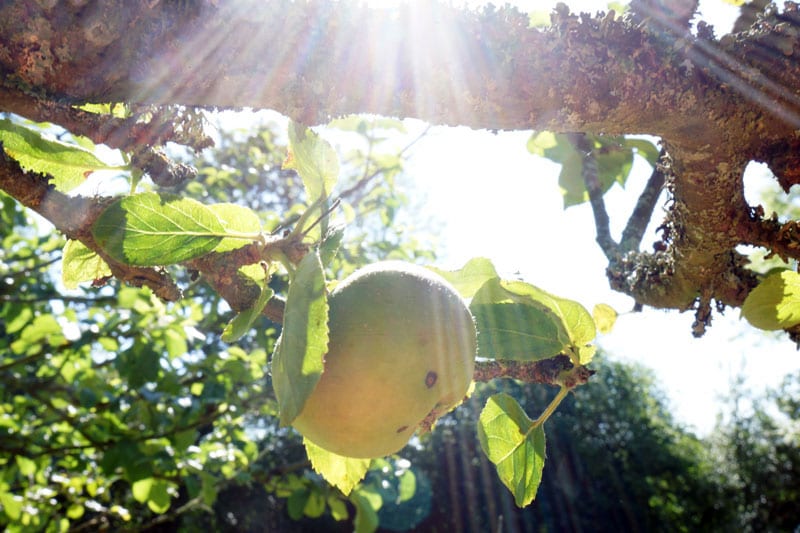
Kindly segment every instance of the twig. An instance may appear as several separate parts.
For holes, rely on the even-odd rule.
[[[622,234],[620,245],[620,251],[624,253],[638,250],[647,227],[651,219],[658,199],[665,183],[664,167],[660,164],[666,153],[662,148],[657,162],[641,194]]]
[[[567,135],[574,147],[583,155],[582,168],[582,175],[589,197],[594,217],[596,230],[596,241],[608,259],[613,259],[618,255],[619,246],[612,238],[610,232],[610,220],[604,204],[603,193],[598,176],[597,161],[590,143],[585,134],[575,133]]]
[[[565,355],[560,355],[547,359],[527,362],[508,360],[482,360],[476,361],[473,379],[479,382],[484,382],[499,378],[508,378],[530,383],[557,385],[559,376],[561,372],[572,369],[574,366],[569,357]]]

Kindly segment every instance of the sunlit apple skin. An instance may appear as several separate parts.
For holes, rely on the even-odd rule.
[[[460,403],[466,395],[473,376],[476,347],[476,329],[468,308],[452,286],[441,277],[421,267],[400,262],[381,262],[359,270],[341,283],[329,296],[329,345],[322,376],[293,425],[308,439],[319,446],[340,455],[357,458],[374,458],[389,455],[402,449],[423,421],[427,424]]]

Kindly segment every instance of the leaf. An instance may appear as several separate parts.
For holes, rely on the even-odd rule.
[[[594,306],[592,313],[592,316],[598,331],[603,334],[609,333],[615,324],[618,315],[614,308],[606,304],[601,303]]]
[[[447,271],[432,267],[429,268],[437,273],[453,285],[462,298],[472,298],[479,289],[489,280],[498,276],[494,266],[489,259],[483,258],[472,258],[460,270],[452,271]]]
[[[478,427],[478,435],[481,446],[485,454],[496,467],[499,478],[511,492],[518,507],[528,506],[534,499],[541,481],[545,458],[545,435],[542,425],[534,425],[513,397],[503,393],[490,396],[480,416]]]
[[[524,361],[534,361],[548,358],[558,354],[568,345],[569,339],[566,329],[560,319],[546,306],[528,297],[515,295],[504,288],[501,281],[495,278],[488,281],[477,291],[470,304],[470,309],[475,319],[478,332],[478,354],[483,357]]]
[[[303,441],[313,469],[323,477],[328,483],[337,487],[346,497],[352,490],[365,476],[370,464],[370,459],[359,459],[342,456],[328,451],[318,446],[304,437]]]
[[[267,285],[269,281],[269,277],[265,276],[260,287],[260,294],[253,306],[248,309],[237,314],[224,328],[221,338],[225,343],[231,343],[236,341],[249,331],[252,325],[261,314],[269,300],[274,295],[274,291]]]
[[[63,250],[62,263],[62,281],[67,289],[76,289],[79,283],[97,280],[113,275],[106,262],[95,252],[91,250],[78,240],[67,240]]]
[[[328,506],[330,508],[331,516],[337,521],[341,521],[347,519],[349,515],[345,502],[338,498],[335,494],[330,494],[327,500]]]
[[[312,252],[306,255],[299,264],[289,287],[284,315],[283,329],[275,350],[272,361],[272,379],[280,411],[280,423],[284,426],[289,425],[300,413],[308,397],[316,385],[323,371],[323,357],[327,350],[328,336],[327,316],[328,312],[324,275],[318,253]]]
[[[339,163],[337,154],[330,144],[313,131],[294,122],[290,122],[288,130],[289,142],[288,155],[283,164],[283,169],[295,169],[303,181],[308,203],[312,204],[318,200],[330,194],[338,178],[339,172]]]
[[[342,242],[345,228],[342,226],[335,226],[328,229],[321,242],[319,247],[321,260],[323,265],[329,265],[336,255],[337,254]]]
[[[789,270],[785,270],[772,273],[762,280],[748,295],[741,308],[741,315],[754,327],[765,330],[777,330],[790,328],[800,323],[800,274]]]
[[[380,495],[375,492],[365,488],[353,492],[350,496],[350,500],[356,508],[356,513],[354,521],[355,533],[371,533],[375,531],[379,524],[379,519],[376,511],[381,508],[382,502]]]
[[[227,234],[224,226],[214,212],[200,202],[175,195],[149,192],[128,196],[116,201],[103,211],[92,226],[92,232],[96,241],[114,259],[131,265],[144,266],[166,265],[183,262],[203,255],[213,250]]]
[[[3,118],[0,122],[0,140],[6,153],[17,161],[24,170],[29,170],[53,176],[53,183],[58,191],[67,192],[81,184],[91,172],[98,170],[122,170],[128,167],[108,165],[95,156],[92,152],[77,145],[43,137],[40,132],[30,129]]]
[[[226,236],[214,247],[213,252],[220,253],[230,251],[244,246],[256,240],[262,231],[262,226],[258,215],[252,210],[243,206],[231,203],[218,203],[205,206],[218,217],[228,235],[241,235],[239,236]]]
[[[559,182],[564,200],[564,208],[587,202],[589,198],[583,175],[584,154],[578,151],[574,146],[568,135],[548,132],[537,132],[528,141],[528,150],[535,155],[546,158],[562,166],[559,176]],[[588,140],[593,148],[592,153],[597,165],[597,176],[602,193],[609,190],[614,183],[625,184],[632,168],[634,149],[649,161],[653,154],[654,145],[644,139],[627,139],[622,137],[587,135]],[[656,160],[658,153],[656,149],[655,154]]]
[[[595,350],[584,350],[587,344],[596,338],[596,330],[594,320],[585,307],[575,301],[555,296],[530,284],[519,281],[503,281],[501,283],[504,289],[518,296],[528,297],[548,307],[561,322],[566,330],[569,342],[574,350],[584,355],[577,361],[580,365],[590,362]]]
[[[309,497],[309,489],[305,487],[292,492],[287,500],[287,511],[291,519],[296,521],[301,519],[303,516],[305,507]]]
[[[24,502],[23,498],[8,492],[0,492],[0,505],[2,505],[4,513],[11,519],[15,521],[20,519]]]
[[[400,476],[398,484],[398,495],[396,503],[399,504],[412,499],[416,492],[416,476],[411,469],[407,470]]]
[[[635,153],[645,159],[651,166],[655,166],[657,163],[660,155],[660,151],[658,147],[648,140],[644,139],[630,138],[625,138],[622,144],[627,147],[635,150]]]
[[[36,462],[26,457],[19,455],[15,457],[17,466],[19,469],[21,475],[27,477],[33,476],[37,472],[37,467]]]
[[[169,509],[170,505],[169,487],[170,483],[164,480],[154,478],[150,477],[133,482],[131,487],[134,499],[142,503],[146,502],[148,506],[154,513],[161,514],[165,512]]]

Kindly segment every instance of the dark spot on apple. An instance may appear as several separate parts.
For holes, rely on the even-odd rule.
[[[396,433],[401,433],[408,429],[408,426],[406,425],[404,426],[402,426],[396,430]]]
[[[425,381],[426,387],[430,388],[434,386],[436,382],[438,377],[435,371],[429,371],[426,376]]]

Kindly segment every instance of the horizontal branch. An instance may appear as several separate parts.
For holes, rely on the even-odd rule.
[[[554,357],[537,361],[492,360],[476,360],[473,380],[480,382],[484,382],[500,378],[514,379],[528,383],[535,383],[553,385],[564,385],[571,388],[585,382],[594,372],[583,367],[576,367],[567,355],[559,355]]]

